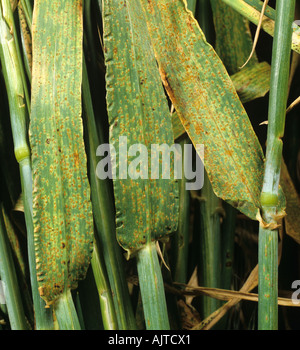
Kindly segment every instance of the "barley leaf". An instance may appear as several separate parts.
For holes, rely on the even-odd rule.
[[[264,161],[264,156],[259,142],[232,82],[222,62],[212,47],[208,44],[202,31],[183,0],[178,1],[164,0],[158,2],[150,0],[141,0],[146,14],[148,28],[163,83],[183,125],[194,145],[204,144],[204,164],[216,195],[226,201],[254,220],[260,205],[260,195],[263,177]]]
[[[49,305],[58,298],[61,293],[76,286],[78,280],[84,277],[90,261],[93,235],[93,224],[89,185],[87,175],[86,157],[83,140],[83,129],[81,117],[82,46],[82,5],[81,0],[64,1],[45,1],[39,0],[35,2],[33,21],[32,111],[30,129],[30,140],[32,151],[33,183],[33,212],[37,271],[40,295]]]
[[[178,188],[170,173],[170,180],[162,179],[161,171],[158,179],[151,179],[152,175],[150,163],[151,145],[172,145],[174,141],[170,116],[168,105],[161,82],[147,30],[144,15],[139,1],[104,1],[104,41],[107,72],[106,76],[108,113],[110,126],[110,142],[116,152],[114,188],[117,220],[117,234],[118,240],[122,247],[130,253],[135,251],[143,246],[148,242],[159,239],[171,232],[176,230],[178,205]],[[140,153],[141,161],[139,165],[140,176],[135,180],[130,172],[133,160],[138,160],[138,152],[128,157],[126,165],[127,150],[136,144],[141,145]]]

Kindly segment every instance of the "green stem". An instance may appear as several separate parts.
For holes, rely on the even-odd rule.
[[[82,310],[80,299],[78,291],[75,296],[75,307],[77,311],[78,320],[80,325],[80,329],[83,330],[85,330],[85,325],[84,318]]]
[[[258,315],[259,319],[258,324],[259,329],[277,329],[278,323],[278,303],[277,299],[278,279],[278,231],[277,227],[279,219],[277,209],[279,194],[279,186],[283,143],[282,138],[284,134],[288,87],[292,32],[292,23],[294,19],[295,4],[295,0],[278,0],[276,4],[276,12],[275,29],[272,53],[271,75],[267,139],[265,169],[261,198],[262,216],[263,220],[261,223],[259,231],[259,282],[258,291],[259,295],[258,310]]]
[[[24,330],[28,329],[19,288],[17,276],[15,268],[12,254],[10,245],[8,239],[2,213],[2,208],[0,208],[0,272],[1,278],[4,283],[5,289],[5,297],[8,313],[10,324],[12,330]]]
[[[18,74],[22,81],[23,87],[23,93],[22,98],[25,99],[26,103],[26,107],[28,115],[27,116],[26,115],[27,119],[30,114],[30,99],[29,90],[28,90],[26,77],[25,70],[23,66],[23,64],[20,46],[19,42],[19,38],[17,29],[16,24],[14,20],[13,14],[8,10],[4,10],[7,11],[4,16],[8,16],[5,19],[10,28],[10,32],[12,32],[13,43],[14,49],[18,62],[19,62],[18,66]],[[7,8],[8,5],[7,0],[2,0],[3,5],[3,8]]]
[[[27,277],[28,279],[27,272],[26,263],[22,246],[21,241],[18,236],[18,234],[13,224],[13,221],[9,213],[11,209],[6,208],[7,202],[2,208],[2,213],[7,234],[10,244],[13,256],[17,274],[19,287],[22,292],[22,297],[24,310],[28,321],[33,327],[34,323],[34,315],[33,311],[32,298],[30,288],[28,288]]]
[[[166,301],[165,296],[163,280],[156,250],[156,247],[154,242],[146,244],[142,249],[138,250],[137,261],[137,265],[140,289],[143,305],[146,326],[147,330],[169,330],[170,328]]]
[[[70,289],[67,289],[59,298],[56,302],[54,309],[57,319],[60,331],[61,330],[79,330],[81,329],[77,314],[72,297]]]
[[[100,251],[96,236],[94,246],[94,250],[91,262],[92,267],[95,281],[97,288],[99,296],[103,325],[105,330],[118,330],[118,325],[117,318],[114,305],[110,286],[106,271],[104,265],[103,258]]]

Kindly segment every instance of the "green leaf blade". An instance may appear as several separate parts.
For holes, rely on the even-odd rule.
[[[30,129],[30,140],[32,151],[33,183],[33,214],[35,238],[37,271],[40,294],[49,304],[56,300],[65,290],[76,286],[78,280],[84,277],[90,262],[93,236],[93,224],[89,185],[87,175],[86,158],[83,140],[83,129],[81,116],[82,32],[82,9],[80,0],[62,3],[58,1],[45,2],[37,1],[34,8],[33,29],[32,111]]]
[[[170,180],[163,180],[160,173],[158,179],[152,179],[150,161],[151,145],[160,145],[165,144],[170,146],[174,143],[169,109],[157,69],[154,54],[150,45],[150,39],[144,27],[145,20],[139,1],[126,2],[112,1],[106,1],[104,11],[104,39],[107,69],[107,91],[108,111],[110,126],[110,142],[116,151],[116,178],[114,182],[115,199],[117,219],[117,236],[122,247],[130,253],[139,249],[148,242],[162,238],[166,234],[176,230],[178,210],[178,190],[177,185],[170,172]],[[134,179],[126,172],[130,170],[131,159],[124,165],[125,173],[122,173],[122,155],[132,146],[140,144],[146,153],[142,159],[140,171],[145,177]]]

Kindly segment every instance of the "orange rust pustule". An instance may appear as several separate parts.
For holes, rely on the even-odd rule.
[[[147,0],[148,4],[148,6],[152,15],[156,14],[155,13],[154,7],[152,1],[153,0]]]

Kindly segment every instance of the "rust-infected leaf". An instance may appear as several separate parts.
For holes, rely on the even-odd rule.
[[[210,44],[208,44],[197,22],[186,7],[186,2],[182,0],[178,1],[165,0],[159,1],[141,0],[146,14],[147,24],[162,80],[169,96],[183,125],[193,144],[204,144],[204,164],[216,195],[227,201],[239,210],[254,220],[260,207],[260,197],[264,168],[264,157],[261,146],[230,78],[222,62]]]
[[[162,179],[161,171],[157,179],[153,178],[151,170],[151,146],[165,144],[171,146],[174,142],[170,114],[167,100],[161,82],[145,21],[144,14],[139,0],[122,1],[116,0],[105,0],[104,5],[104,47],[107,72],[106,76],[108,113],[110,126],[110,143],[116,151],[116,177],[114,181],[114,189],[116,209],[117,237],[120,244],[130,254],[141,248],[148,242],[160,239],[166,235],[176,230],[178,210],[178,189],[173,173],[173,161],[170,162],[170,179]],[[129,173],[129,168],[133,158],[137,159],[138,153],[128,158],[128,162],[121,166],[130,148],[136,145],[140,145],[147,153],[142,159],[140,167],[140,175],[135,180]],[[121,173],[121,168],[125,166],[125,173]]]
[[[82,27],[82,13],[81,0],[65,1],[51,1],[37,0],[34,7],[33,28],[32,108],[30,128],[30,140],[32,152],[33,186],[33,214],[37,277],[41,296],[49,304],[56,300],[63,291],[76,286],[78,280],[84,277],[88,267],[91,256],[93,233],[93,224],[89,185],[87,176],[86,157],[83,140],[83,129],[81,117]]]

